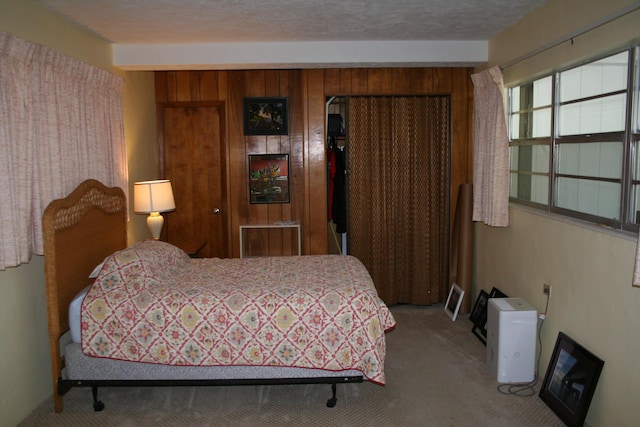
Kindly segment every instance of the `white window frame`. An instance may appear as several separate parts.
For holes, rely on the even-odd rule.
[[[545,201],[538,197],[535,201],[531,193],[522,195],[528,199],[519,198],[518,189],[510,188],[510,201],[516,203],[589,222],[610,227],[616,230],[637,233],[640,220],[640,204],[640,121],[639,117],[640,79],[640,45],[633,48],[606,54],[534,79],[509,88],[509,117],[510,153],[528,146],[542,145],[548,146],[549,158],[547,171],[521,171],[513,158],[511,163],[511,185],[528,175],[532,178],[548,176],[548,189]],[[562,83],[559,78],[561,73],[620,53],[628,52],[629,56],[626,91],[626,104],[623,131],[559,136],[557,128],[559,109],[559,88]],[[559,150],[564,144],[600,142],[606,143],[610,141],[622,141],[622,154],[621,176],[617,178],[584,176],[574,177],[558,173],[558,162]],[[513,114],[522,114],[523,110],[512,109],[512,96],[513,92],[547,77],[552,77],[551,97],[552,101],[551,110],[549,137],[540,137],[534,138],[529,135],[519,139],[520,131],[511,128],[514,122]],[[559,180],[575,178],[597,185],[609,185],[613,183],[620,186],[620,200],[616,215],[612,218],[565,208],[558,206],[557,192]]]

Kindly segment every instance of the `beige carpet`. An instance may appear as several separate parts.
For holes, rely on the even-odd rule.
[[[397,306],[392,311],[397,321],[397,328],[387,334],[387,360],[386,365],[387,385],[383,387],[370,383],[338,385],[337,407],[328,408],[324,405],[331,394],[330,385],[232,386],[228,387],[100,388],[99,396],[105,405],[103,412],[93,412],[91,391],[87,388],[72,389],[65,397],[65,410],[60,414],[53,413],[52,399],[45,402],[24,421],[21,426],[218,426],[279,426],[288,425],[311,426],[560,426],[564,425],[536,394],[526,397],[501,394],[497,389],[498,385],[485,366],[485,348],[471,332],[471,323],[465,316],[452,323],[440,306],[431,307]]]

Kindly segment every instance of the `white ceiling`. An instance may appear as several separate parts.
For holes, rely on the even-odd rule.
[[[420,65],[451,62],[464,65],[466,54],[469,65],[482,62],[478,47],[486,58],[487,41],[522,18],[548,0],[133,0],[34,0],[44,7],[61,15],[113,43],[115,63],[125,68],[167,68],[172,64],[180,67],[230,66],[243,68],[263,62],[302,66],[318,65],[391,63],[395,65]],[[259,54],[266,49],[270,54]]]

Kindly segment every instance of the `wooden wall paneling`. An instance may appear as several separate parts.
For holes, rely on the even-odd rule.
[[[433,69],[429,68],[410,68],[411,84],[410,93],[415,94],[430,94],[434,93],[433,86]]]
[[[226,151],[225,167],[227,172],[227,177],[231,176],[230,171],[230,150],[229,137],[230,133],[228,130],[231,123],[237,123],[237,114],[232,121],[229,116],[228,88],[227,84],[228,80],[228,71],[208,71],[203,79],[203,84],[206,88],[203,92],[207,98],[211,95],[211,98],[224,102],[225,108],[225,130],[224,140]],[[222,213],[226,218],[228,242],[228,252],[230,256],[234,256],[234,244],[237,240],[234,237],[232,223],[232,210],[230,209],[231,189],[231,180],[227,178],[225,183],[226,185],[225,197],[226,195],[225,205],[225,209]]]
[[[286,92],[282,93],[280,89],[281,70],[264,70],[264,96],[271,97],[286,96]]]
[[[291,185],[292,146],[292,137],[295,127],[293,123],[299,119],[299,112],[296,105],[292,104],[292,94],[298,89],[291,85],[292,74],[300,71],[286,70],[279,70],[278,74],[279,96],[284,96],[288,98],[288,125],[289,129],[288,134],[280,137],[280,144],[279,153],[289,154],[289,180]],[[297,234],[292,228],[280,229],[281,232],[276,241],[280,241],[282,246],[281,253],[284,255],[289,255],[297,253]],[[292,197],[291,188],[290,184],[289,192],[290,202],[288,203],[279,205],[279,210],[270,219],[271,223],[280,220],[289,220],[300,221],[293,214],[293,208],[299,201]]]
[[[244,177],[248,167],[246,148],[243,132],[242,101],[243,103],[244,84],[246,77],[245,72],[232,72],[227,74],[227,109],[228,125],[227,129],[229,169],[228,168],[229,209],[232,243],[233,248],[232,253],[234,257],[239,257],[239,225],[247,223],[249,218],[248,180]]]
[[[266,246],[265,249],[267,255],[282,255],[284,250],[283,243],[283,230],[276,230],[264,229],[263,232]],[[266,70],[264,73],[264,96],[273,97],[286,96],[286,90],[281,93],[280,86],[281,70]],[[287,136],[275,135],[275,136],[265,136],[265,148],[263,153],[274,154],[283,153],[284,140]],[[276,218],[282,217],[283,205],[279,204],[270,204],[265,206],[266,216],[261,222],[267,224],[274,222]]]
[[[243,134],[245,149],[243,172],[241,180],[245,183],[242,192],[248,200],[248,155],[253,154],[262,154],[267,153],[267,137],[262,135],[250,135],[248,136]],[[267,70],[250,70],[241,72],[244,76],[244,84],[243,97],[262,97],[267,96],[266,89],[266,78]],[[245,244],[249,254],[258,255],[268,255],[269,230],[263,229],[253,230],[251,234],[248,234]],[[244,219],[241,223],[252,224],[266,224],[269,220],[269,205],[265,204],[249,204],[249,217]],[[242,104],[240,105],[240,114],[243,115]]]
[[[351,69],[340,69],[340,89],[339,94],[353,93],[352,82],[353,70]]]
[[[341,94],[341,69],[325,69],[324,72],[324,83],[325,92],[327,96],[333,96]]]
[[[160,103],[167,102],[168,94],[168,72],[156,72],[154,76],[155,94],[156,106]],[[157,151],[158,155],[157,173],[157,177],[160,177],[161,167],[164,163],[164,145],[162,129],[162,124],[156,118]]]
[[[217,99],[224,101],[226,101],[228,96],[228,89],[227,84],[229,72],[227,71],[215,71],[215,77],[216,75],[215,81],[217,84]]]
[[[166,101],[169,102],[176,101],[177,97],[176,93],[177,91],[176,76],[176,72],[163,72],[166,76]]]
[[[386,68],[376,68],[368,70],[368,93],[373,94],[392,94],[392,74],[390,69]]]
[[[307,161],[309,185],[308,189],[310,198],[308,207],[309,211],[309,219],[306,233],[309,239],[308,254],[327,254],[328,243],[327,228],[326,171],[325,132],[325,94],[323,81],[324,74],[323,70],[308,70],[308,89],[307,93],[308,123],[308,142]]]
[[[453,69],[455,90],[452,93],[452,102],[462,107],[454,110],[452,120],[454,125],[453,130],[455,138],[459,143],[457,148],[459,157],[456,173],[461,182],[467,182],[468,178],[467,171],[471,168],[470,157],[470,152],[471,144],[468,143],[470,135],[469,119],[471,103],[470,94],[470,77],[471,69]]]
[[[167,87],[168,83],[167,82],[167,72],[154,72],[155,90],[155,103],[167,102],[167,94],[168,92]]]
[[[455,68],[434,68],[432,74],[434,82],[434,88],[435,93],[442,94],[447,94],[452,93],[455,89],[453,81],[453,75],[452,71]]]
[[[199,98],[204,101],[215,100],[221,100],[219,93],[218,81],[218,77],[221,72],[213,71],[202,71],[199,75]]]
[[[156,73],[156,102],[203,100],[224,100],[226,109],[227,183],[230,247],[231,256],[239,256],[239,239],[238,228],[241,223],[259,223],[281,219],[299,221],[302,226],[304,253],[327,253],[326,216],[326,166],[324,133],[325,121],[325,96],[330,95],[422,94],[450,94],[452,98],[452,131],[451,200],[455,201],[459,182],[470,182],[472,175],[471,116],[472,94],[470,90],[470,69],[438,68],[384,69],[362,69],[215,71],[173,71]],[[250,205],[248,193],[248,153],[283,152],[288,149],[290,160],[291,203],[278,206]],[[289,135],[280,137],[244,137],[242,119],[242,101],[244,96],[273,96],[289,96]]]
[[[397,68],[391,70],[391,93],[401,95],[411,94],[411,70],[407,68]]]
[[[303,118],[304,116],[303,139],[303,178],[300,184],[304,187],[303,212],[304,223],[303,230],[303,245],[305,249],[305,254],[311,254],[311,233],[312,225],[310,211],[311,198],[310,183],[310,159],[309,155],[310,147],[310,134],[312,126],[309,111],[309,94],[311,90],[311,86],[310,81],[311,77],[308,70],[302,70],[303,82]]]
[[[190,101],[192,96],[191,89],[191,71],[175,71],[176,81],[176,101]]]
[[[304,133],[306,120],[304,98],[305,89],[303,81],[303,73],[301,70],[289,71],[289,106],[290,110],[289,115],[289,136],[290,172],[290,197],[291,201],[290,205],[289,217],[283,217],[282,220],[292,220],[301,224],[301,233],[305,234],[306,224],[304,213],[305,188],[304,173],[304,159],[305,151],[303,146],[304,142]],[[293,242],[297,246],[297,236]],[[303,251],[306,249],[303,244]],[[293,232],[292,239],[294,239]]]
[[[202,87],[202,79],[203,71],[193,71],[189,73],[189,87],[190,93],[189,100],[194,101],[199,101],[203,100],[201,95]]]
[[[351,91],[350,95],[364,95],[369,93],[368,88],[368,69],[359,68],[357,69],[353,69],[351,75]]]

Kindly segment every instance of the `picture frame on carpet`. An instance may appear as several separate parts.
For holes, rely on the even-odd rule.
[[[488,299],[493,298],[507,298],[507,295],[503,293],[499,288],[493,287],[490,293],[489,293],[481,307],[478,307],[478,311],[474,316],[472,311],[472,315],[475,320],[473,324],[472,331],[477,338],[486,346],[486,339],[487,333],[486,329],[487,317],[487,307]],[[482,293],[486,294],[486,291],[481,290],[478,300],[482,296]],[[479,305],[477,300],[476,305]],[[475,306],[474,309],[475,312]]]
[[[604,362],[563,332],[559,332],[539,396],[556,414],[568,427],[583,426]]]
[[[471,313],[470,315],[470,319],[473,324],[476,325],[482,317],[486,310],[486,305],[489,299],[489,295],[485,290],[481,290],[477,298]]]
[[[461,287],[454,283],[453,283],[450,290],[447,300],[445,304],[445,311],[452,319],[454,321],[456,320],[460,306],[464,296],[465,292]]]

